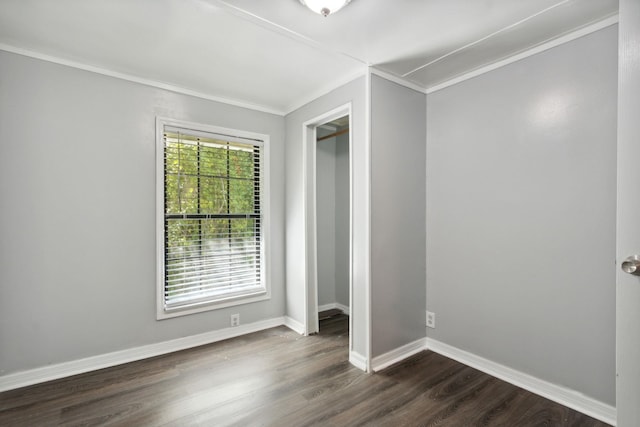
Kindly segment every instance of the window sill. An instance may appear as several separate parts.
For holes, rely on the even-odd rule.
[[[230,296],[226,298],[220,298],[214,301],[201,302],[169,309],[162,307],[158,309],[157,320],[161,320],[188,315],[240,305],[267,300],[271,298],[270,292],[265,289],[247,294]]]

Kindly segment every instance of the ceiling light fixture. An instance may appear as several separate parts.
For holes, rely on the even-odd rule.
[[[348,4],[352,0],[300,0],[300,2],[314,12],[322,15],[325,17],[330,14],[335,13],[341,9]]]

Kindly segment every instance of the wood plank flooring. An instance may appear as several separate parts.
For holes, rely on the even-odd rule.
[[[320,335],[302,337],[283,326],[209,345],[7,392],[0,394],[0,426],[319,426],[552,426],[599,427],[605,424],[432,352],[423,352],[380,373],[368,375],[347,363],[348,323],[346,315],[338,315],[322,321]]]

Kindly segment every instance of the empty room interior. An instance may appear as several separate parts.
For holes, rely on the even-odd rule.
[[[633,228],[640,208],[634,189],[640,109],[640,3],[635,0],[350,0],[184,0],[0,1],[0,425],[503,425],[640,426],[640,256],[640,228]]]

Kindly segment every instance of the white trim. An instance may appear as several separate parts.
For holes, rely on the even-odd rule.
[[[345,314],[349,315],[349,355],[354,351],[354,318],[351,314],[351,308],[354,304],[354,276],[353,272],[354,268],[354,248],[355,244],[354,223],[354,187],[355,183],[354,174],[354,166],[355,156],[353,132],[354,128],[352,105],[350,105],[349,110],[348,152],[349,184],[349,256],[348,263],[349,268],[348,277],[349,307],[343,306],[340,307]]]
[[[316,286],[310,282],[310,276],[309,272],[310,268],[309,257],[310,244],[309,243],[309,223],[313,218],[309,218],[313,213],[313,209],[308,208],[311,197],[309,194],[309,172],[308,147],[309,141],[315,141],[316,137],[315,130],[310,128],[306,121],[303,125],[303,140],[302,151],[303,163],[302,167],[303,179],[303,202],[304,246],[304,254],[303,258],[304,262],[304,314],[303,318],[304,330],[305,335],[315,332],[310,325],[311,320],[310,315],[310,297],[312,294],[309,289],[310,286]],[[317,304],[317,298],[314,303]]]
[[[450,358],[517,386],[609,424],[616,426],[616,409],[612,406],[599,401],[574,390],[542,380],[538,378],[473,354],[427,337],[426,342],[426,348],[430,350]]]
[[[548,40],[536,46],[519,53],[489,64],[480,67],[474,70],[430,87],[426,89],[426,93],[430,94],[461,82],[478,76],[502,67],[545,51],[608,27],[617,24],[619,20],[618,14],[616,14],[560,37]]]
[[[377,66],[370,67],[371,74],[377,75],[379,77],[383,78],[392,82],[421,93],[426,94],[426,90],[425,88],[402,77],[397,76],[388,72],[382,70],[378,68],[374,68]]]
[[[514,28],[551,10],[556,8],[571,1],[572,0],[563,0],[542,10],[536,12],[514,23],[510,24],[476,40],[448,52],[403,74],[402,77],[405,77],[423,69],[448,57],[462,51],[481,43],[491,38]]]
[[[329,304],[319,305],[318,308],[318,313],[329,310],[333,309],[337,309],[337,303],[327,303]]]
[[[359,70],[358,71],[350,74],[345,77],[338,78],[322,87],[322,88],[310,93],[306,94],[297,101],[290,104],[288,108],[285,109],[284,115],[287,115],[295,111],[325,95],[366,75],[367,71]]]
[[[350,313],[349,307],[345,305],[336,302],[334,303],[330,303],[318,306],[318,313],[329,310],[333,309],[337,309],[341,310],[344,314],[349,315]]]
[[[285,317],[278,317],[252,323],[171,340],[104,354],[71,361],[15,373],[0,377],[0,392],[27,386],[127,363],[204,345],[279,326],[285,325]]]
[[[318,90],[301,98],[284,109],[280,109],[235,99],[218,96],[150,79],[78,62],[21,48],[4,43],[0,43],[0,50],[57,64],[95,73],[173,92],[234,106],[281,116],[287,115],[316,99],[362,76],[368,76],[372,73],[417,91],[429,94],[533,55],[615,24],[619,22],[619,16],[616,14],[563,36],[543,42],[539,45],[520,53],[481,67],[477,69],[441,83],[437,84],[426,89],[403,78],[418,70],[407,73],[400,77],[381,70],[369,67],[369,72],[360,70],[345,77],[337,79]],[[228,7],[240,10],[243,14],[248,15],[246,11],[230,5],[222,1],[218,1]],[[317,42],[307,39],[306,44],[317,47]],[[341,53],[333,52],[358,61],[360,60]]]
[[[161,320],[234,306],[267,300],[271,298],[270,231],[271,224],[270,219],[270,135],[253,132],[157,116],[156,121],[156,320]],[[255,146],[262,146],[260,169],[262,185],[260,198],[262,221],[262,240],[261,257],[264,261],[261,267],[261,278],[265,287],[258,292],[246,293],[230,297],[213,299],[202,304],[171,310],[165,310],[164,291],[165,282],[164,249],[165,240],[164,217],[164,138],[165,126],[187,129],[199,132],[204,132],[246,139]]]
[[[349,316],[350,314],[350,309],[348,306],[338,303],[336,303],[336,308],[342,311],[344,314]]]
[[[366,252],[364,269],[364,283],[366,307],[366,321],[365,342],[367,355],[365,356],[366,366],[366,371],[371,372],[372,336],[372,312],[371,279],[372,275],[371,258],[372,249],[371,244],[371,237],[372,233],[371,228],[371,182],[372,178],[371,171],[371,119],[372,115],[371,96],[371,70],[370,68],[365,81],[365,103],[366,107],[365,120],[365,148],[364,152],[365,164],[365,190],[366,200],[364,217],[359,220],[364,221],[366,230],[365,237],[365,242]]]
[[[361,370],[367,372],[367,360],[365,357],[354,351],[350,351],[349,356],[349,362],[356,367]]]
[[[301,335],[305,335],[305,329],[304,324],[288,316],[284,316],[284,325],[295,332]]]
[[[337,131],[338,128],[336,126],[330,125],[327,123],[326,123],[319,126],[317,127],[327,131],[333,132]]]
[[[115,78],[165,90],[234,106],[281,116],[287,114],[282,110],[270,107],[245,101],[218,96],[198,91],[129,74],[115,71],[105,68],[84,64],[79,62],[37,52],[17,47],[0,42],[0,50],[57,64],[95,73]]]
[[[379,356],[374,357],[372,361],[372,370],[376,372],[380,371],[409,357],[425,350],[426,344],[426,338],[421,338],[390,351]]]

